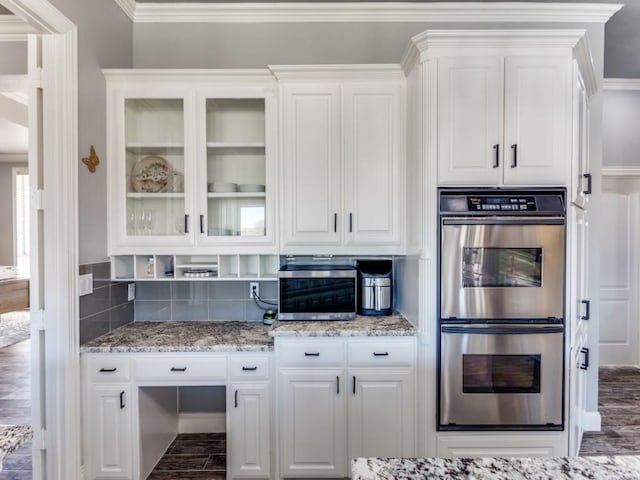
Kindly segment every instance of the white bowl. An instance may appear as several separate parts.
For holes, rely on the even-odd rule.
[[[211,192],[222,193],[237,192],[237,184],[229,182],[214,182],[208,184],[208,190]]]
[[[265,185],[257,184],[240,184],[237,186],[239,192],[265,192]]]

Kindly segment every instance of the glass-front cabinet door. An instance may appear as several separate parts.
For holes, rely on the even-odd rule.
[[[272,96],[246,98],[238,96],[226,97],[207,95],[199,99],[204,110],[204,119],[201,140],[202,157],[198,189],[202,192],[200,206],[200,243],[223,245],[250,245],[265,244],[273,237],[272,226],[273,204],[270,200],[274,193],[270,175],[273,170],[270,164],[272,144],[269,133],[269,116],[272,109]]]

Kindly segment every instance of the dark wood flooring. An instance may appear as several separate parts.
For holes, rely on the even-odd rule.
[[[207,433],[205,434],[179,434],[174,440],[147,479],[152,480],[224,480],[226,476],[226,433]]]
[[[601,367],[599,371],[599,410],[601,415],[602,425],[601,432],[585,432],[579,455],[640,455],[640,368],[630,367]]]
[[[31,425],[31,380],[30,357],[30,339],[0,349],[0,424],[11,425]],[[31,443],[23,445],[15,451],[4,458],[2,471],[0,471],[0,480],[31,480],[32,476],[31,459]]]

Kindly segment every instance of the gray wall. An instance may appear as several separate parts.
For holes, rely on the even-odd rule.
[[[603,97],[603,166],[640,166],[640,91],[609,90],[604,92]]]
[[[2,227],[0,229],[0,266],[5,265],[14,265],[13,238],[13,229],[14,231],[13,220],[14,200],[12,197],[12,168],[17,167],[27,167],[26,161],[19,163],[0,163],[0,224]]]
[[[0,42],[0,74],[26,74],[28,66],[27,57],[27,42]]]
[[[107,259],[106,176],[105,164],[110,160],[105,156],[106,144],[106,116],[105,81],[101,72],[101,68],[128,68],[132,66],[132,29],[130,21],[114,1],[102,0],[51,0],[52,4],[57,8],[78,27],[78,75],[79,91],[78,106],[79,143],[78,147],[79,189],[79,263],[95,263]],[[102,161],[95,174],[90,174],[85,166],[80,162],[80,158],[88,156],[91,144]]]

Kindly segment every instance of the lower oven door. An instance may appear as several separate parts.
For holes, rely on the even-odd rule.
[[[466,428],[471,429],[497,428],[512,429],[563,429],[563,327],[559,325],[486,324],[452,325],[441,325],[440,405],[439,420],[441,430]]]

